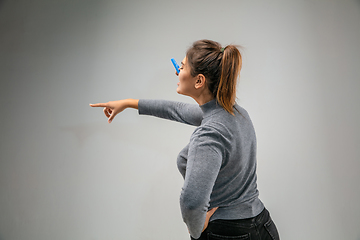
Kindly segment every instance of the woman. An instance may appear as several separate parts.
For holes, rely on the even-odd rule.
[[[184,59],[181,63],[177,93],[192,97],[198,104],[189,104],[160,100],[140,100],[130,99],[90,105],[94,107],[104,107],[104,112],[110,123],[118,113],[127,108],[137,108],[140,114],[151,115],[197,126],[191,137],[189,144],[179,153],[177,161],[179,171],[185,179],[180,198],[180,203],[183,219],[187,226],[192,239],[279,239],[278,232],[268,212],[258,197],[258,192],[256,182],[256,138],[254,129],[248,113],[235,102],[237,78],[241,69],[242,61],[241,54],[235,45],[229,45],[223,48],[219,43],[209,40],[201,40],[194,43],[188,50]]]

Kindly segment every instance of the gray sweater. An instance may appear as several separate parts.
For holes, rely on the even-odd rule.
[[[180,198],[180,204],[182,215],[192,237],[199,238],[203,228],[207,211],[212,208],[219,207],[209,221],[219,219],[242,219],[254,217],[259,214],[265,207],[258,197],[256,170],[256,138],[254,129],[248,113],[236,103],[234,112],[235,116],[230,115],[215,99],[201,106],[194,104],[190,104],[161,100],[139,100],[139,114],[149,115],[198,126],[191,136],[189,144],[182,149],[177,158],[178,169],[184,178],[184,183]]]

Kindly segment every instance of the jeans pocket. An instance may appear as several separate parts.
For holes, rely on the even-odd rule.
[[[208,232],[208,240],[246,240],[250,239],[250,234],[247,234],[239,236],[225,236],[214,234],[210,232],[209,234]]]
[[[271,218],[264,224],[264,226],[265,228],[273,240],[278,240],[280,239],[279,236],[277,229],[274,223]]]

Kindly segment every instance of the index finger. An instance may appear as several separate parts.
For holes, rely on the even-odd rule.
[[[105,103],[99,103],[95,104],[88,104],[92,107],[107,107],[107,104]]]

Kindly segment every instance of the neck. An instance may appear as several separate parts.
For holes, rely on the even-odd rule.
[[[213,94],[208,93],[204,93],[202,94],[201,94],[197,96],[192,96],[192,97],[200,106],[214,99],[215,98],[211,95]]]

